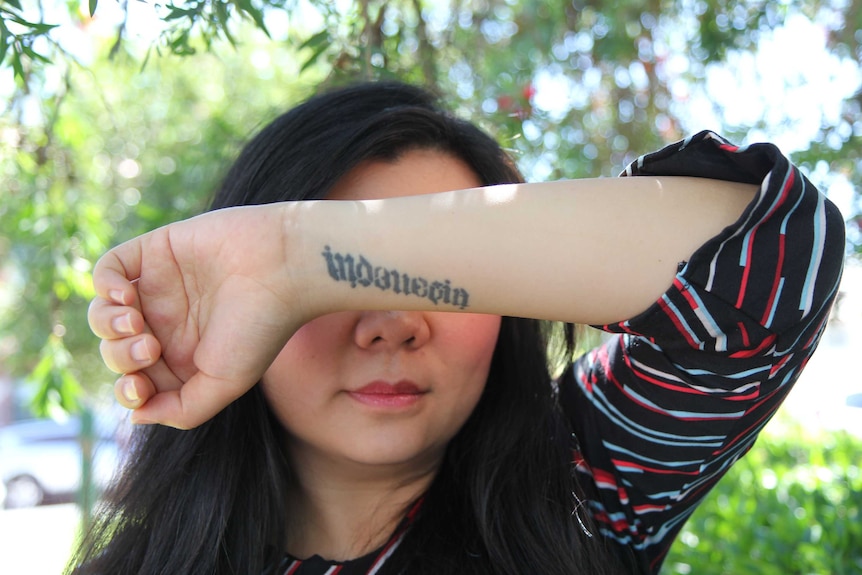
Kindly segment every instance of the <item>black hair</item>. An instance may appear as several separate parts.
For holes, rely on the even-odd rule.
[[[605,574],[618,572],[615,560],[585,512],[576,513],[584,493],[574,480],[572,459],[573,438],[558,408],[548,362],[548,324],[534,320],[503,317],[486,388],[474,412],[449,445],[442,464],[408,533],[381,573]],[[282,447],[283,430],[269,409],[257,385],[207,423],[186,432],[153,425],[138,433],[128,467],[106,498],[105,507],[73,562],[75,573],[238,573],[261,574],[274,567],[283,556],[287,492],[296,482]],[[470,166],[484,185],[524,181],[511,159],[492,138],[470,123],[445,111],[431,94],[419,88],[398,83],[366,83],[318,95],[270,122],[245,146],[214,197],[212,208],[320,198],[354,167],[369,160],[394,160],[410,149],[436,149],[453,155]]]
[[[414,86],[392,83],[356,84],[315,97],[275,119],[248,143],[234,164],[214,198],[211,208],[295,200],[320,199],[342,177],[361,162],[371,160],[393,160],[408,150],[416,148],[434,148],[449,152],[473,168],[483,185],[520,182],[524,180],[508,156],[490,137],[470,123],[443,112],[430,94]]]

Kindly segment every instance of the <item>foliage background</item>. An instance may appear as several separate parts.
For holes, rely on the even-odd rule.
[[[809,110],[819,127],[791,156],[824,190],[838,178],[858,190],[848,220],[849,252],[862,254],[858,192],[862,177],[862,99],[858,72],[862,58],[862,8],[857,0],[772,1],[762,0],[454,0],[448,1],[192,0],[163,4],[129,1],[0,0],[0,377],[19,382],[37,412],[81,409],[106,396],[112,377],[102,367],[86,322],[92,264],[112,244],[157,226],[199,212],[241,143],[273,116],[321,87],[358,79],[395,78],[421,83],[447,97],[453,110],[480,123],[512,151],[530,180],[614,175],[637,155],[701,129],[704,116],[719,123],[711,127],[742,144],[796,127],[793,102],[772,94],[744,94],[762,114],[741,124],[715,85],[715,70],[740,71],[772,33],[793,21],[815,22],[836,70],[856,70],[856,83],[835,111]],[[860,484],[850,455],[859,453],[859,443],[835,438],[845,455],[816,467],[817,454],[774,442],[745,459],[703,512],[711,518],[691,522],[670,564],[697,566],[693,573],[767,573],[751,566],[773,565],[776,573],[862,573],[859,555],[845,560],[838,549],[862,548],[862,541],[849,516],[858,517]],[[846,538],[826,546],[833,530],[782,532],[800,550],[795,570],[780,570],[780,558],[798,557],[768,537],[776,530],[756,527],[742,539],[739,517],[751,517],[752,506],[774,513],[767,525],[834,512],[837,524],[848,526]],[[790,92],[805,86],[807,72],[790,66],[781,81]],[[830,481],[798,480],[800,469],[833,469]],[[762,489],[764,468],[778,475],[786,489]],[[799,567],[817,549],[839,562]],[[718,556],[749,560],[749,565],[726,566]],[[781,105],[757,107],[765,97],[775,96]],[[739,497],[759,485],[764,498]],[[703,554],[706,540],[716,555]]]
[[[808,431],[793,421],[780,417],[772,422],[751,452],[737,462],[697,509],[672,547],[663,569],[663,574],[732,575],[849,575],[862,573],[862,467],[860,463],[862,439],[843,431],[829,433]]]

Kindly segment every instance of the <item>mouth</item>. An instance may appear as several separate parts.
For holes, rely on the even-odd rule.
[[[395,383],[380,381],[372,382],[356,390],[347,392],[349,396],[360,403],[371,406],[395,408],[411,406],[420,401],[427,392],[422,390],[412,382],[404,380]]]

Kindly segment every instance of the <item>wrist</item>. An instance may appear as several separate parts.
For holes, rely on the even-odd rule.
[[[347,241],[345,236],[357,223],[351,208],[352,202],[317,200],[284,202],[277,205],[283,233],[282,242],[285,256],[280,265],[285,272],[291,299],[303,323],[325,314],[346,309],[347,305],[342,294],[333,285],[327,272],[326,248],[333,243],[339,244]]]

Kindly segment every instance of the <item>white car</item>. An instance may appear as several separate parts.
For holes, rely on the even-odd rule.
[[[10,424],[0,429],[0,500],[5,508],[31,507],[46,502],[72,498],[80,487],[82,460],[80,437],[80,419],[71,418],[63,422],[46,419],[27,420]],[[93,483],[99,490],[107,485],[120,461],[118,445],[111,434],[98,430],[93,451]]]

